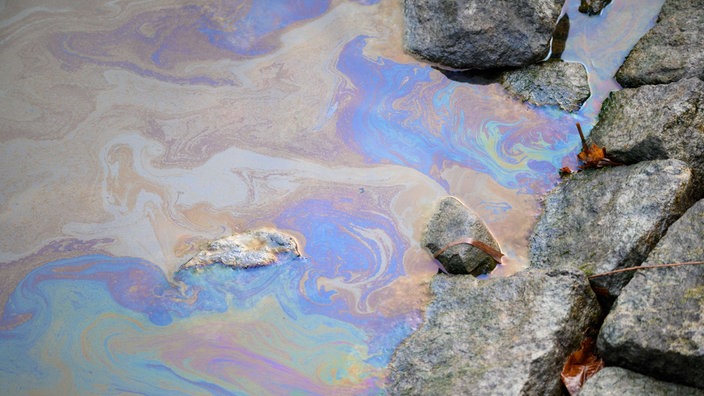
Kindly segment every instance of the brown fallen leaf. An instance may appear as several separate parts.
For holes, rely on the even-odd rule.
[[[582,151],[576,156],[583,164],[578,168],[583,169],[600,168],[606,166],[616,166],[621,164],[612,160],[607,156],[605,147],[600,147],[593,143],[589,146],[586,141],[580,123],[576,123],[577,128],[582,142]]]
[[[573,173],[573,171],[568,167],[566,166],[559,169],[559,173],[561,177],[564,177],[568,175]]]
[[[604,365],[603,361],[596,355],[594,338],[588,337],[582,341],[580,349],[572,353],[568,358],[563,368],[561,375],[561,379],[570,395],[577,395],[580,391],[585,381],[599,371]]]

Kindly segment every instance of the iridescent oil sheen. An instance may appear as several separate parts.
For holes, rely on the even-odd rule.
[[[615,1],[599,16],[588,17],[577,12],[578,1],[566,1],[572,27],[562,59],[583,63],[588,68],[592,96],[577,114],[516,102],[496,82],[477,77],[460,81],[403,53],[400,2],[390,0],[150,1],[6,1],[0,1],[0,274],[0,351],[0,394],[383,394],[387,365],[395,346],[418,326],[429,297],[427,283],[438,268],[418,240],[436,199],[451,193],[467,203],[485,220],[507,257],[490,276],[506,276],[526,267],[527,236],[538,212],[540,196],[558,182],[557,168],[574,165],[579,144],[575,121],[590,129],[608,92],[619,88],[612,76],[632,46],[653,24],[663,0]],[[296,236],[304,257],[265,268],[238,270],[216,266],[200,272],[178,270],[206,241],[257,227],[275,227]]]

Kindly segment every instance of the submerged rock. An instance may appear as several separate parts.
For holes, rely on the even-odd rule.
[[[296,240],[291,236],[275,230],[265,229],[259,229],[230,236],[210,242],[207,247],[182,266],[181,269],[188,268],[196,268],[219,263],[236,268],[245,268],[263,266],[300,257]]]
[[[481,70],[509,67],[520,67],[541,61],[548,55],[550,48],[550,41],[565,0],[403,0],[403,7],[405,22],[405,36],[404,44],[407,51],[427,61],[451,68]]]
[[[554,60],[503,73],[500,79],[503,86],[516,97],[538,106],[552,105],[568,112],[574,112],[579,110],[584,102],[589,98],[590,94],[587,71],[582,64]]]
[[[618,367],[606,367],[601,370],[592,377],[586,381],[579,394],[581,396],[641,396],[645,395],[654,396],[704,396],[704,391],[702,390],[666,382],[659,381],[650,377],[640,374]]]
[[[600,14],[605,7],[611,3],[611,0],[582,0],[578,9],[580,13],[584,13],[590,15],[596,15]]]
[[[424,231],[421,243],[434,255],[450,243],[463,239],[469,238],[486,244],[499,251],[498,244],[481,219],[471,210],[454,197],[446,197],[438,202],[435,212],[429,221]],[[449,273],[478,275],[489,272],[495,268],[496,264],[495,260],[485,252],[469,244],[460,244],[446,249],[437,259]]]
[[[649,84],[660,84],[667,83],[690,77],[698,77],[704,80],[704,0],[683,1],[679,0],[667,0],[662,8],[656,25],[640,39],[628,56],[616,74],[617,81],[624,87],[632,87]]]
[[[600,147],[606,147],[611,158],[619,162],[630,164],[646,160],[673,158],[683,160],[692,168],[696,182],[700,187],[700,194],[704,192],[704,83],[696,77],[665,85],[652,85],[612,92],[604,103],[597,123],[591,133],[590,139]]]
[[[589,275],[639,265],[665,232],[668,226],[682,214],[690,204],[691,170],[680,160],[661,160],[644,162],[634,165],[584,171],[574,175],[559,185],[546,196],[544,210],[530,238],[530,261],[532,266],[540,268],[566,267],[580,269]],[[631,272],[618,275],[593,279],[593,285],[598,289],[615,297],[632,276]]]
[[[598,349],[607,364],[613,364],[669,381],[704,388],[704,265],[687,266],[640,270],[623,290],[605,321],[598,337]],[[667,230],[667,234],[652,251],[643,265],[650,265],[704,260],[704,200],[698,202]]]
[[[434,299],[427,310],[425,322],[421,328],[400,344],[390,362],[389,394],[440,395],[532,394],[539,395],[560,395],[560,372],[565,361],[571,352],[578,348],[586,330],[599,319],[600,309],[587,280],[581,272],[572,270],[528,270],[508,277],[480,281],[472,277],[436,275],[431,284]]]

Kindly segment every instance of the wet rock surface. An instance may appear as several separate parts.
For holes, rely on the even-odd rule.
[[[598,348],[606,362],[666,380],[704,388],[704,265],[687,266],[640,270],[623,290],[605,321],[598,337]],[[643,265],[649,265],[704,260],[704,201],[699,201],[669,228],[666,236],[661,240]]]
[[[479,70],[524,66],[541,61],[548,55],[550,48],[550,41],[563,5],[564,0],[501,0],[493,1],[471,0],[403,0],[403,7],[405,26],[404,44],[407,51],[427,61],[451,68]]]
[[[482,394],[560,394],[560,372],[567,356],[578,347],[586,329],[593,325],[600,315],[600,309],[587,280],[581,272],[572,270],[537,270],[531,269],[506,278],[498,278],[482,281],[466,276],[436,275],[431,284],[434,299],[428,309],[423,327],[406,340],[397,348],[390,365],[389,394],[443,395]]]
[[[616,161],[624,163],[634,163],[647,160],[673,158],[682,160],[692,167],[697,185],[701,186],[699,194],[704,194],[704,82],[695,77],[664,85],[652,85],[612,92],[604,104],[598,121],[591,133],[590,140],[602,147],[606,147],[609,156]]]
[[[424,231],[421,243],[434,255],[449,244],[459,240],[469,238],[486,244],[499,251],[499,245],[491,234],[482,220],[470,209],[457,199],[453,197],[445,197],[437,203],[435,210]],[[449,248],[439,255],[437,259],[449,273],[460,274],[470,274],[477,275],[489,272],[495,268],[496,264],[493,258],[483,251],[469,244],[460,244]]]
[[[521,100],[540,106],[556,106],[567,112],[575,112],[579,110],[584,102],[589,98],[590,94],[587,71],[582,64],[565,62],[557,60],[550,61],[503,73],[500,78],[501,83],[508,91]]]
[[[623,87],[632,87],[649,84],[660,84],[667,83],[690,77],[698,77],[704,80],[704,0],[683,1],[679,0],[667,0],[663,6],[656,25],[639,40],[615,76],[617,80]]]
[[[263,266],[300,257],[296,240],[291,236],[276,230],[268,229],[258,229],[226,237],[210,242],[207,247],[182,266],[181,269],[196,268],[214,264],[222,264],[236,268],[245,268]]]
[[[690,206],[691,170],[680,160],[660,160],[643,162],[635,165],[584,171],[570,177],[548,194],[544,203],[544,210],[530,238],[530,256],[531,266],[542,268],[569,267],[582,270],[589,275],[640,264],[666,231],[667,227]],[[631,277],[631,272],[619,275],[594,279],[593,285],[612,296],[618,295],[619,291]]]
[[[579,12],[584,13],[590,15],[596,15],[600,14],[605,7],[611,3],[611,0],[581,0],[579,8],[578,7]]]
[[[581,396],[641,396],[645,395],[656,396],[700,396],[704,395],[704,390],[688,387],[681,385],[660,381],[644,375],[640,374],[618,367],[607,367],[601,370],[586,382],[579,394]]]

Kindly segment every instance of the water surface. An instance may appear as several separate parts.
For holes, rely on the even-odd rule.
[[[566,6],[572,25],[563,58],[587,65],[593,95],[578,114],[517,103],[497,83],[471,84],[458,82],[401,52],[402,17],[397,1],[176,1],[0,1],[0,272],[0,341],[4,357],[0,363],[0,394],[382,394],[386,366],[394,347],[418,325],[428,297],[427,283],[438,267],[419,244],[421,230],[436,200],[451,193],[475,209],[496,236],[508,260],[490,276],[505,276],[526,267],[527,236],[538,212],[539,197],[558,182],[557,168],[574,165],[579,143],[573,126],[577,120],[590,129],[608,92],[619,88],[612,77],[633,43],[652,25],[663,1],[615,1],[597,18],[578,14],[576,0]],[[208,240],[261,226],[276,227],[297,237],[305,257],[268,268],[244,271],[215,267],[200,275],[176,270]]]

